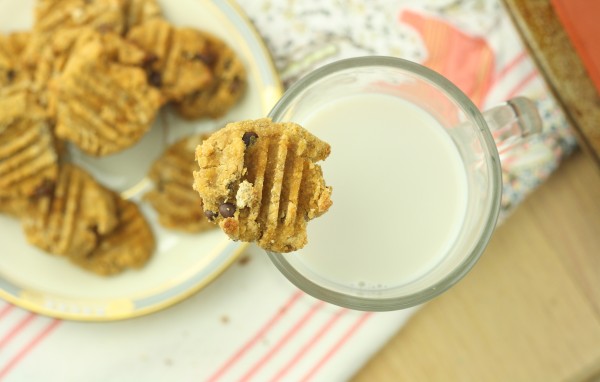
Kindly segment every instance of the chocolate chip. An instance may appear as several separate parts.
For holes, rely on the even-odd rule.
[[[258,138],[258,137],[257,133],[253,132],[245,132],[242,138],[247,148],[248,147],[255,143],[255,142]]]
[[[161,87],[162,83],[162,78],[161,73],[151,70],[148,74],[148,80],[149,84],[155,87]]]
[[[15,79],[16,75],[16,71],[12,69],[10,69],[6,74],[7,81],[10,83],[11,82]]]
[[[44,179],[42,183],[36,188],[31,196],[32,199],[36,200],[40,199],[44,197],[49,197],[53,195],[55,190],[55,184],[54,182],[47,179]]]
[[[223,203],[219,208],[220,213],[223,217],[228,218],[233,217],[236,210],[236,206],[230,203]]]
[[[213,221],[217,216],[217,213],[214,212],[209,210],[206,210],[204,213],[204,214],[209,221]]]
[[[148,54],[144,59],[142,63],[142,65],[146,70],[150,70],[152,65],[157,61],[158,61],[158,57],[154,54]]]
[[[240,90],[242,83],[241,79],[237,76],[235,76],[229,86],[229,89],[230,93],[236,93]]]
[[[217,55],[212,51],[208,50],[208,51],[198,53],[193,56],[194,61],[195,60],[202,61],[203,63],[211,68],[214,66],[217,61]]]

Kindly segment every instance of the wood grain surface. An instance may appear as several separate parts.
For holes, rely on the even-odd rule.
[[[578,152],[566,161],[550,179],[526,199],[495,233],[481,260],[467,277],[451,290],[423,307],[409,322],[354,378],[354,382],[419,381],[594,381],[600,377],[600,170],[589,156]]]

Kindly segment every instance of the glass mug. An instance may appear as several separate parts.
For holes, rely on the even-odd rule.
[[[511,149],[525,137],[541,131],[541,122],[533,101],[518,97],[482,114],[465,94],[443,76],[421,65],[398,58],[372,56],[348,59],[329,64],[307,75],[292,86],[275,106],[268,116],[277,122],[295,121],[332,145],[331,155],[321,164],[327,184],[333,178],[333,205],[327,213],[308,224],[308,245],[297,252],[287,254],[267,253],[273,263],[293,284],[314,297],[341,306],[357,310],[380,311],[404,309],[432,299],[459,281],[477,262],[492,235],[499,213],[502,189],[501,158],[512,155]],[[447,142],[458,152],[462,175],[464,210],[458,223],[452,224],[450,240],[432,231],[442,211],[421,219],[418,214],[409,221],[402,221],[402,213],[388,213],[388,208],[398,201],[416,204],[419,195],[403,196],[403,172],[416,171],[417,180],[421,168],[440,169],[447,163],[426,147],[412,147],[410,135],[403,144],[406,150],[414,150],[415,161],[402,157],[399,149],[395,149],[404,116],[409,117],[410,112],[435,122]],[[366,123],[359,131],[347,129],[338,123],[322,124],[310,130],[317,111],[342,100],[350,100],[345,111],[372,114],[373,124]],[[431,190],[431,184],[423,184],[418,194],[444,209],[455,204],[449,198],[444,206],[444,190]],[[415,253],[396,245],[409,239],[426,247],[441,239],[434,256],[413,244]],[[390,112],[402,123],[378,124],[379,117]],[[439,170],[440,177],[453,177],[445,170]],[[333,113],[345,114],[341,106]],[[413,231],[420,223],[421,230]],[[412,229],[409,238],[405,231]]]

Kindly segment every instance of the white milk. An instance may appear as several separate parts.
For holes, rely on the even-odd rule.
[[[370,288],[383,288],[401,285],[420,277],[439,263],[455,240],[464,219],[468,193],[465,169],[458,151],[453,142],[434,118],[416,106],[392,96],[371,94],[344,98],[325,105],[298,123],[332,145],[332,154],[322,165],[327,183],[333,186],[333,205],[328,213],[310,222],[308,232],[309,244],[297,254],[304,265],[322,277],[342,284]]]

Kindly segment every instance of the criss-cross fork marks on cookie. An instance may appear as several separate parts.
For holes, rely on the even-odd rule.
[[[45,181],[55,181],[58,174],[58,158],[55,143],[50,127],[44,118],[43,112],[30,102],[25,92],[19,92],[11,96],[0,99],[0,108],[3,112],[0,116],[0,197],[26,198],[32,196],[37,188]]]
[[[241,59],[222,41],[216,37],[204,32],[199,32],[206,41],[204,50],[197,55],[212,69],[212,81],[203,89],[190,93],[174,105],[177,112],[186,119],[195,119],[203,117],[218,118],[223,116],[242,96],[247,86],[247,74]]]
[[[67,257],[72,262],[95,273],[102,275],[110,275],[118,273],[128,268],[139,268],[147,262],[155,248],[155,240],[149,225],[135,203],[123,199],[98,183],[84,170],[74,165],[65,164],[61,166],[57,183],[47,183],[29,202],[27,206],[28,212],[21,218],[27,240],[32,244],[55,255]]]
[[[162,102],[159,92],[148,85],[145,72],[140,68],[128,65],[132,54],[123,51],[128,48],[135,52],[135,48],[106,34],[91,40],[78,49],[78,55],[70,60],[59,80],[51,84],[51,91],[56,101],[57,119],[56,135],[61,138],[70,140],[87,153],[93,155],[107,155],[124,149],[136,143],[148,130]],[[145,54],[141,53],[139,57],[143,58]]]
[[[135,203],[118,198],[117,203],[117,214],[119,218],[119,223],[111,233],[103,237],[96,249],[84,257],[79,256],[69,258],[76,264],[95,273],[106,276],[119,273],[128,268],[141,268],[149,259],[155,249],[155,240],[149,225]]]
[[[153,165],[148,175],[154,184],[154,189],[144,196],[144,200],[148,201],[157,212],[159,216],[159,221],[164,227],[189,232],[199,232],[216,227],[205,217],[200,196],[192,189],[193,177],[193,170],[197,167],[194,158],[195,149],[207,136],[203,134],[187,137],[171,145]]]
[[[214,134],[198,148],[196,155],[200,168],[195,174],[195,188],[202,198],[207,216],[215,221],[233,240],[255,241],[265,249],[277,252],[289,252],[301,248],[307,243],[306,226],[308,221],[326,212],[331,205],[331,188],[325,185],[321,168],[315,162],[325,159],[330,153],[330,146],[296,124],[290,123],[272,123],[270,118],[229,124],[223,129]]]
[[[153,19],[131,30],[127,35],[127,40],[151,54],[145,65],[148,72],[150,83],[159,89],[167,100],[178,100],[189,94],[206,88],[212,79],[211,71],[201,53],[206,50],[207,40],[203,33],[191,28],[177,28],[160,19]]]
[[[100,185],[87,173],[75,165],[65,164],[61,169],[57,183],[46,188],[44,193],[37,195],[28,212],[23,218],[23,226],[28,241],[38,247],[56,255],[73,257],[86,256],[97,247],[101,236],[109,233],[117,226],[118,222],[116,211],[116,198],[114,194]]]

